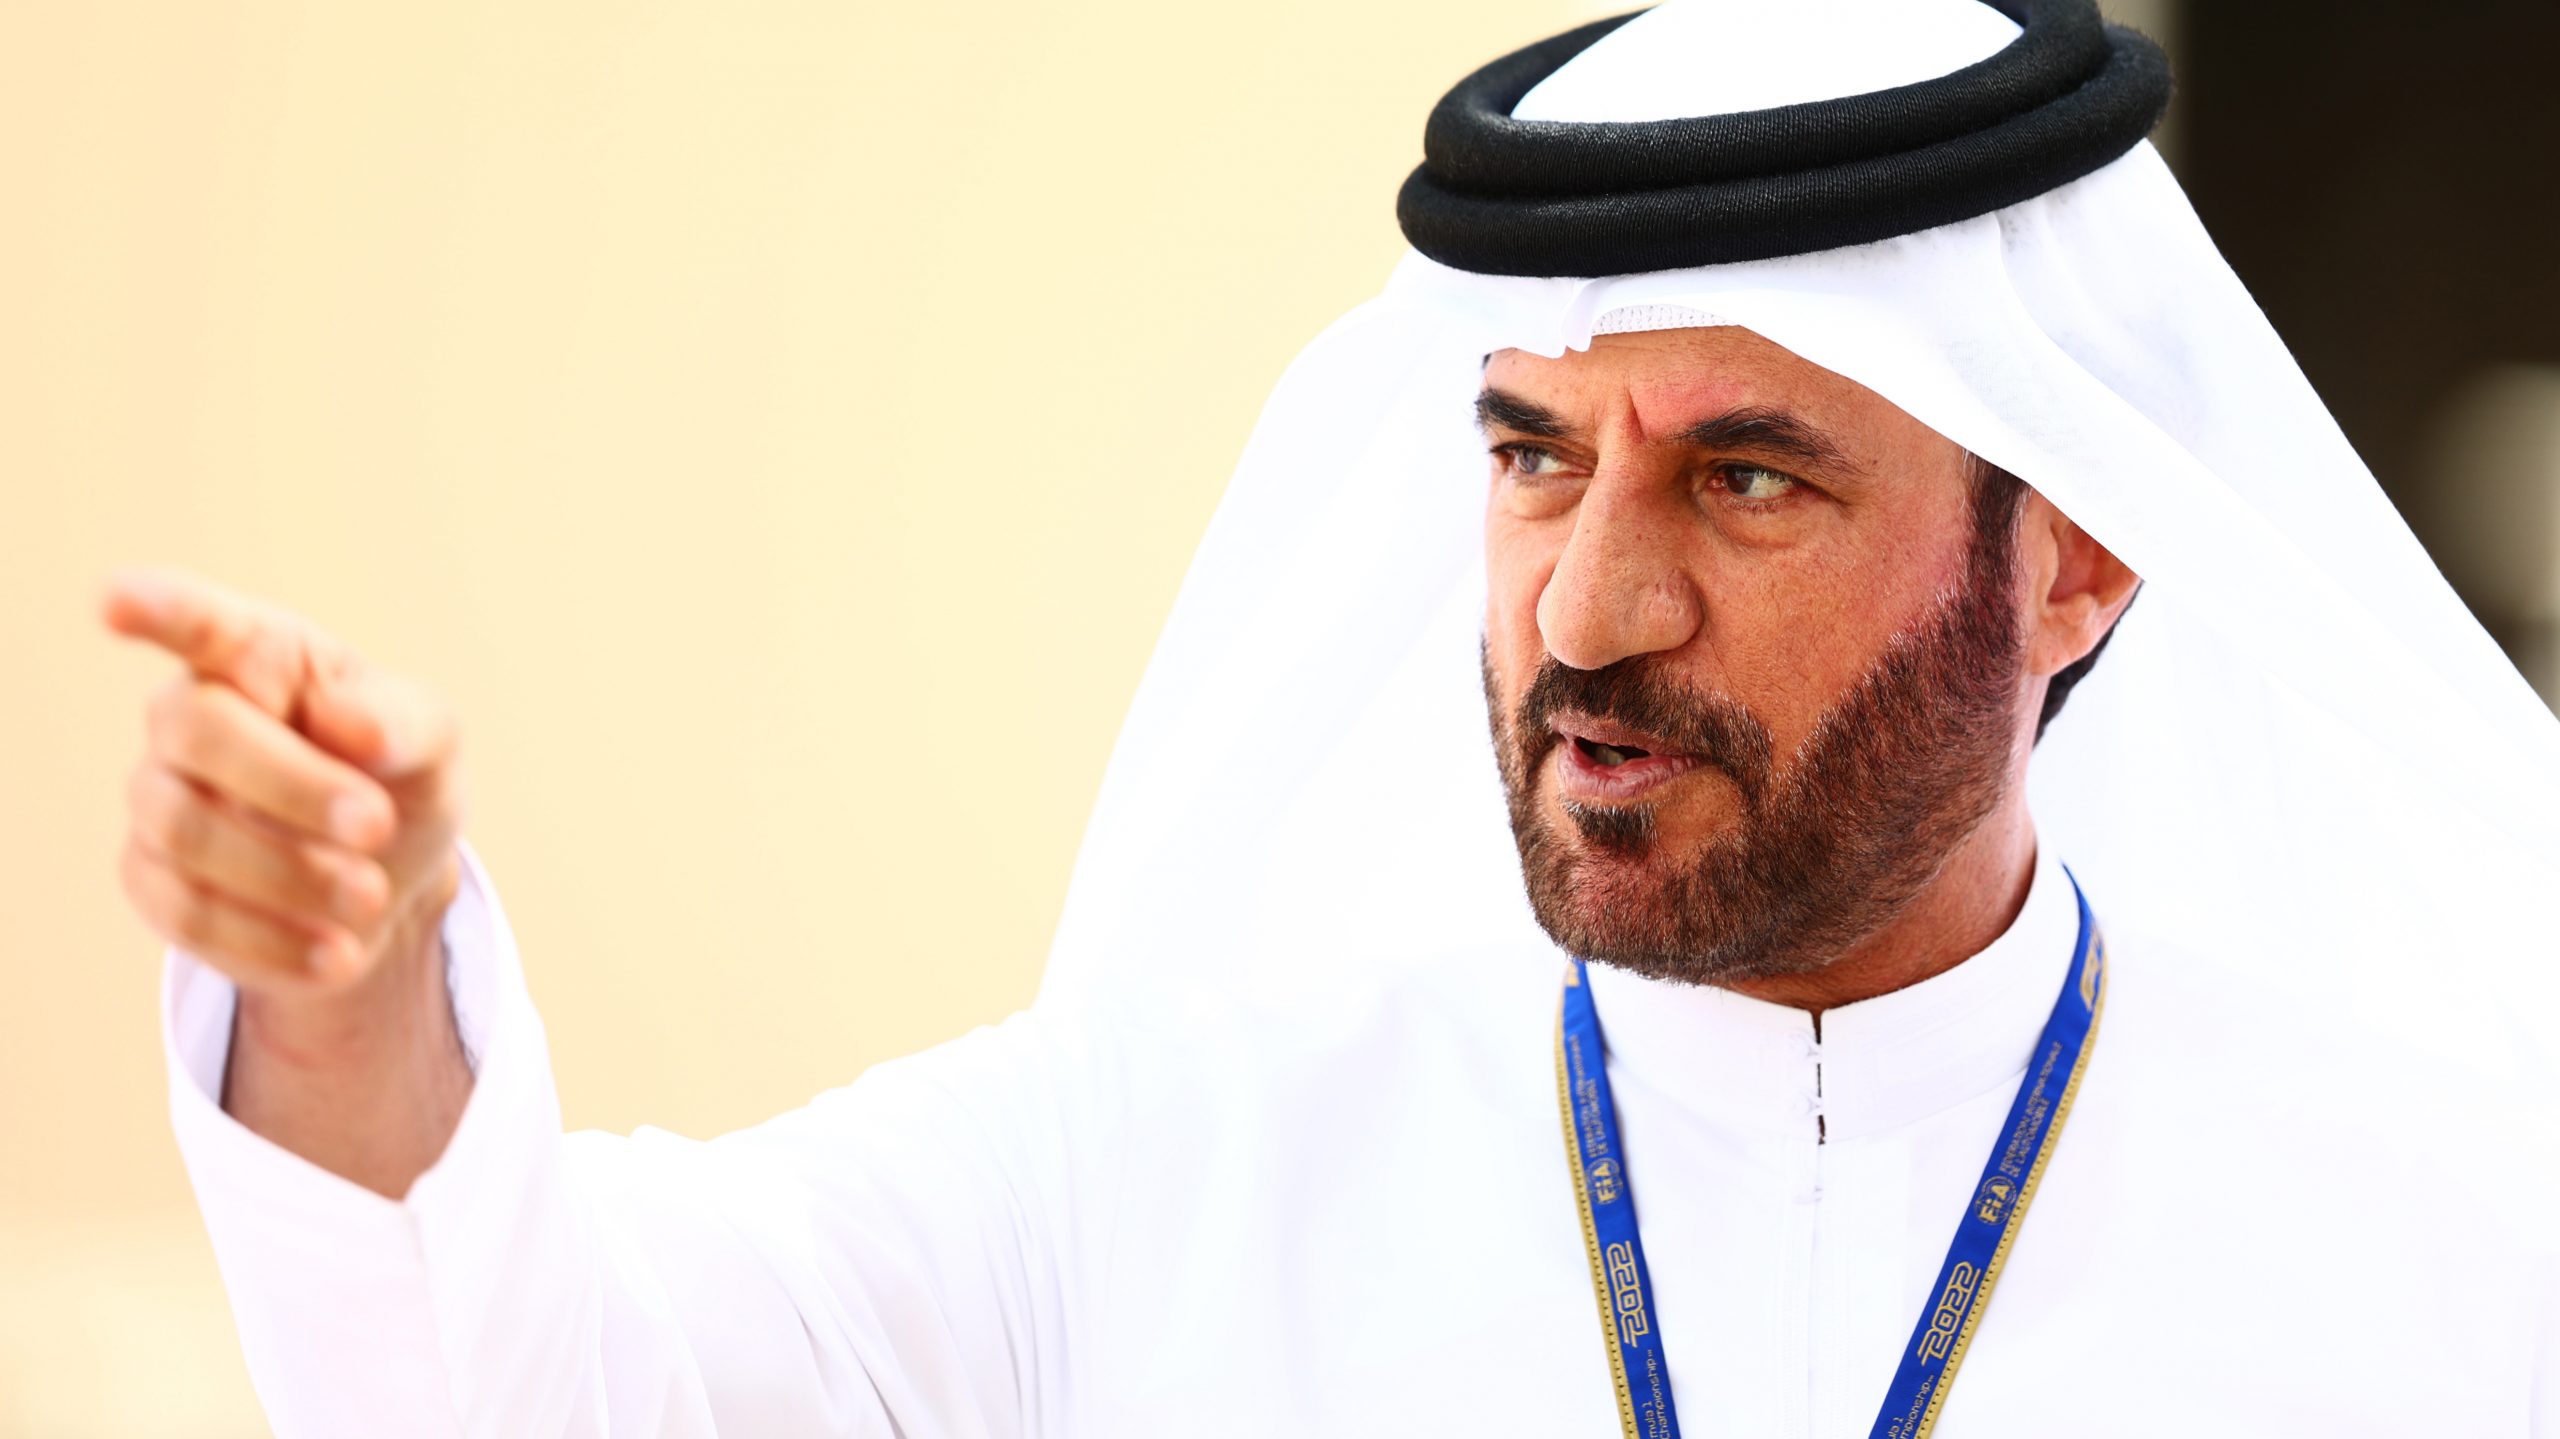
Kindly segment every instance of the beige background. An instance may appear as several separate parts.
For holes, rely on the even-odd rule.
[[[1435,94],[1482,58],[1595,12],[1560,0],[1184,5],[81,4],[0,8],[0,669],[10,684],[0,735],[0,1435],[263,1433],[167,1129],[153,1020],[156,953],[113,889],[122,777],[157,663],[105,640],[89,617],[96,582],[120,561],[178,561],[305,608],[383,659],[434,679],[465,714],[480,846],[520,927],[572,1124],[718,1132],[1026,1001],[1111,737],[1193,542],[1268,385],[1303,340],[1379,282],[1399,249],[1390,204]]]
[[[501,880],[547,1018],[571,1124],[713,1132],[755,1119],[1027,1000],[1114,726],[1260,396],[1302,341],[1380,281],[1399,250],[1390,204],[1435,95],[1475,62],[1604,9],[1567,0],[1295,0],[1287,6],[488,3],[302,5],[80,2],[0,11],[0,675],[0,1435],[226,1435],[263,1433],[167,1129],[153,1020],[156,950],[114,893],[112,861],[142,695],[163,667],[97,632],[94,587],[118,562],[178,561],[306,609],[383,659],[433,679],[464,712],[477,806],[470,834]]]

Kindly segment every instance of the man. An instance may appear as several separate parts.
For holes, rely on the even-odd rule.
[[[1123,735],[1037,1006],[723,1140],[561,1136],[540,1029],[488,877],[457,855],[451,728],[432,701],[289,616],[168,576],[126,582],[108,617],[184,658],[136,782],[128,887],[171,941],[172,1104],[262,1394],[285,1434],[1728,1433],[2560,1433],[2560,1286],[2547,1115],[2535,1101],[2537,887],[2554,873],[2560,735],[2419,555],[2141,141],[2166,91],[2156,52],[2077,5],[1887,0],[1776,7],[1699,0],[1577,31],[1488,66],[1444,101],[1401,213],[1421,255],[1294,366],[1257,429]]]

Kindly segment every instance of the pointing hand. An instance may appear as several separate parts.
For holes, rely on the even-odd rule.
[[[449,709],[415,683],[377,668],[299,616],[178,571],[134,571],[116,577],[103,598],[108,628],[167,650],[187,667],[150,702],[146,751],[132,778],[122,883],[139,912],[160,935],[231,977],[248,994],[316,997],[345,992],[393,958],[429,949],[458,885],[459,785],[455,771],[455,726]]]

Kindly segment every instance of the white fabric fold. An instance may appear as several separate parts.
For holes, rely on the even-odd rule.
[[[1014,1432],[1055,1395],[1059,1287],[1048,1267],[1053,1237],[1033,1230],[1042,1188],[1055,1181],[1061,1108],[1020,1102],[1048,1087],[1019,1072],[1050,1061],[1029,1018],[943,1046],[928,1077],[894,1064],[771,1124],[705,1145],[664,1133],[563,1136],[545,1038],[488,876],[466,852],[465,883],[444,927],[456,994],[480,1058],[473,1095],[447,1150],[400,1201],[384,1199],[282,1150],[231,1120],[218,1105],[234,1000],[232,986],[188,955],[172,953],[163,990],[173,1123],[225,1277],[252,1377],[281,1436],[886,1434],[970,1436]],[[1009,1230],[1021,1244],[1010,1256],[988,1241]]]
[[[516,962],[514,943],[477,860],[465,852],[463,887],[444,924],[457,1017],[465,1022],[465,1044],[480,1060],[470,1101],[445,1153],[400,1202],[384,1198],[294,1156],[235,1123],[218,1107],[237,994],[230,983],[189,955],[172,952],[164,979],[173,1123],[222,1265],[253,1379],[280,1435],[559,1433],[577,1365],[559,1341],[584,1331],[575,1310],[592,1307],[591,1229],[572,1212],[573,1193],[560,1174],[560,1123],[545,1041]],[[492,1364],[487,1345],[511,1348],[546,1338],[552,1343]]]
[[[535,1021],[487,878],[475,868],[451,925],[455,974],[493,995],[481,1083],[455,1144],[402,1203],[374,1197],[272,1148],[223,1116],[199,1081],[220,1063],[220,985],[180,957],[169,984],[174,1113],[260,1389],[280,1436],[1061,1436],[1614,1433],[1615,1414],[1554,1108],[1557,954],[1543,946],[1450,953],[1343,990],[1216,1002],[1100,1028],[1038,1012],[891,1065],[763,1126],[702,1144],[661,1133],[561,1136]],[[2082,1090],[1940,1430],[1950,1436],[2337,1433],[2560,1437],[2550,1136],[2539,1118],[2495,1097],[2424,1079],[2375,1035],[2296,1024],[2287,995],[2230,983],[2114,922],[2094,895],[2111,942],[2109,1009]],[[1819,1047],[1801,1015],[1594,973],[1684,1432],[1707,1439],[1853,1439],[1864,1434],[2005,1112],[2073,938],[2067,884],[2046,864],[2017,923],[1984,954],[1911,989],[1832,1012]],[[1839,1076],[1835,1132],[1784,1102]]]
[[[1593,279],[1484,277],[1408,256],[1382,293],[1311,343],[1275,389],[1197,556],[1123,730],[1086,836],[1042,993],[1059,1003],[1201,985],[1263,989],[1336,982],[1468,942],[1535,943],[1491,784],[1494,762],[1473,677],[1482,613],[1483,458],[1469,406],[1485,355],[1507,346],[1555,356],[1683,312],[1744,326],[1865,387],[2032,485],[2129,563],[2146,581],[2105,655],[2039,746],[2030,786],[2047,838],[2101,900],[2209,963],[2389,1030],[2486,1082],[2549,1085],[2560,990],[2540,898],[2560,879],[2560,726],[2436,572],[2146,143],[2076,182],[1989,215],[1873,244],[1749,263]],[[1846,76],[1925,78],[1995,47],[2007,22],[1974,0],[1672,0],[1614,30],[1541,83],[1518,107],[1524,119],[1594,120],[1718,114],[1770,94],[1829,96]],[[1342,816],[1381,810],[1379,742],[1396,749],[1387,824],[1347,839]],[[1246,936],[1213,967],[1195,960],[1210,936]]]

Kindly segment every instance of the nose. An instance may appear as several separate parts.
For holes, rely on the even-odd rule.
[[[1538,601],[1537,620],[1548,653],[1574,669],[1593,670],[1632,656],[1676,650],[1695,637],[1705,621],[1704,602],[1684,562],[1696,536],[1681,514],[1639,485],[1596,476],[1577,508],[1574,527]]]

